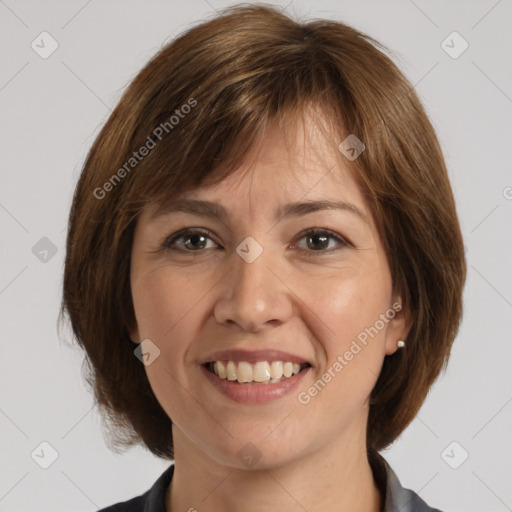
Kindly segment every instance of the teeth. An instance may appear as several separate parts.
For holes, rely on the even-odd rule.
[[[300,372],[302,366],[298,363],[275,361],[269,363],[265,361],[260,361],[253,364],[245,361],[241,361],[237,364],[233,361],[228,361],[226,365],[224,361],[216,361],[210,367],[215,375],[222,379],[226,379],[230,381],[236,381],[240,383],[250,383],[254,382],[259,383],[274,383],[297,374]]]
[[[271,370],[271,377],[274,379],[279,379],[282,377],[283,373],[283,363],[280,361],[275,361],[271,363],[270,372]]]
[[[225,379],[227,375],[226,368],[222,362],[220,361],[219,361],[215,363],[214,368],[216,368],[216,374],[221,378]]]
[[[268,381],[271,377],[270,368],[267,362],[257,362],[254,366],[253,376],[252,380],[256,382],[264,382]]]
[[[238,366],[237,373],[237,380],[242,383],[247,382],[252,382],[253,380],[253,371],[252,366],[250,363],[246,362],[240,362]]]
[[[227,379],[231,381],[237,380],[237,369],[235,364],[233,361],[229,361],[227,365],[226,370]]]

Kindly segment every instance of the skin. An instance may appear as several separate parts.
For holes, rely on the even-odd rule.
[[[374,323],[401,298],[393,295],[389,265],[369,209],[349,169],[349,163],[306,115],[306,123],[299,121],[291,149],[280,130],[271,124],[252,169],[243,167],[215,186],[201,187],[182,196],[221,203],[232,215],[227,222],[180,212],[172,212],[150,220],[158,205],[149,205],[138,218],[132,251],[131,284],[137,324],[130,336],[135,343],[149,338],[162,352],[145,370],[153,391],[172,422],[175,451],[175,473],[167,494],[167,511],[257,511],[379,511],[383,503],[366,456],[366,430],[369,395],[376,382],[385,357],[397,351],[397,339],[405,339],[409,326],[404,309],[397,313],[307,405],[300,404],[297,394],[313,385],[350,347],[356,336]],[[296,391],[268,403],[251,405],[234,402],[219,392],[203,377],[198,360],[216,351],[232,348],[284,350],[304,357],[313,365]],[[274,209],[289,202],[319,199],[343,200],[354,205],[366,215],[368,223],[352,213],[339,210],[324,210],[276,222],[273,218]],[[174,250],[161,251],[161,244],[169,236],[186,227],[208,229],[212,237],[193,242],[185,236]],[[236,247],[250,235],[264,250],[251,264],[237,254]],[[236,453],[250,441],[262,456],[253,468],[246,467]],[[302,233],[309,228],[329,229],[347,240],[346,246],[331,238],[320,241]]]

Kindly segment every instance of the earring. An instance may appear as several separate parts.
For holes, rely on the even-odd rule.
[[[397,343],[397,347],[399,348],[403,348],[405,346],[405,342],[402,340],[398,340]]]

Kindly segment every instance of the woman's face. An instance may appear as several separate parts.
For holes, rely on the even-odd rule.
[[[288,150],[281,132],[274,126],[268,132],[254,168],[247,172],[242,168],[216,186],[203,187],[180,196],[180,200],[204,201],[226,213],[219,217],[191,211],[164,211],[153,217],[160,205],[150,205],[139,217],[132,250],[131,283],[137,326],[130,334],[134,342],[144,341],[141,352],[149,354],[145,369],[154,394],[172,421],[176,453],[183,447],[225,466],[269,468],[289,463],[311,454],[365,447],[369,395],[379,375],[384,357],[396,351],[396,342],[407,334],[403,311],[399,313],[386,257],[368,207],[341,154],[335,159],[331,145],[307,124],[304,139],[303,125],[299,124],[295,148]],[[340,208],[316,207],[316,201],[346,204]],[[186,228],[194,232],[173,237]]]

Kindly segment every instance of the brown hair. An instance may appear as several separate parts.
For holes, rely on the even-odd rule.
[[[272,6],[256,4],[231,6],[212,19],[195,26],[164,47],[132,81],[90,149],[76,188],[69,218],[61,316],[67,312],[77,343],[86,351],[87,378],[109,427],[112,450],[143,442],[152,453],[163,458],[173,458],[172,423],[156,399],[127,332],[136,325],[130,287],[130,255],[137,216],[146,205],[210,182],[219,182],[239,167],[269,122],[276,119],[284,129],[311,104],[320,105],[332,129],[334,148],[349,134],[355,134],[367,147],[351,166],[368,201],[387,255],[395,291],[412,320],[405,349],[385,358],[383,368],[371,395],[366,444],[369,450],[380,450],[391,444],[416,415],[430,387],[447,362],[462,315],[462,294],[466,273],[464,249],[454,201],[442,153],[434,131],[412,87],[377,42],[343,23],[325,20],[295,21]]]

